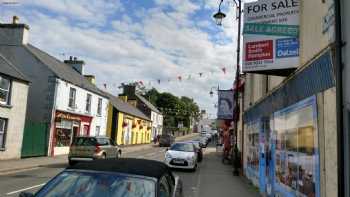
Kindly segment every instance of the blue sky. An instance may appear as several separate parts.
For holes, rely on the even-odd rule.
[[[148,88],[154,87],[161,91],[171,92],[176,95],[192,97],[201,107],[213,114],[217,113],[213,105],[217,99],[209,96],[210,88],[218,85],[223,89],[231,88],[234,76],[235,66],[236,32],[235,9],[229,0],[223,4],[223,9],[228,16],[221,27],[216,26],[212,18],[218,7],[218,0],[17,0],[17,5],[0,4],[0,22],[10,22],[13,15],[20,16],[20,22],[30,25],[30,43],[51,54],[61,60],[66,59],[71,55],[76,56],[86,62],[86,74],[96,74],[97,84],[101,88],[105,82],[109,92],[116,94],[120,92],[118,86],[124,82],[143,81]],[[227,71],[225,75],[221,70],[224,66]],[[177,80],[177,76],[182,76],[182,81]],[[197,74],[201,72],[205,74],[201,77]],[[2,2],[15,0],[0,0]],[[187,79],[190,74],[192,79]],[[161,83],[156,82],[160,79]]]

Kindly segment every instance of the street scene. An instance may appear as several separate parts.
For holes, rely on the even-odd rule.
[[[256,197],[350,197],[350,88],[350,51],[348,43],[350,36],[350,2],[346,0],[147,0],[141,1],[117,0],[0,0],[0,197],[100,197],[188,197],[233,196]]]

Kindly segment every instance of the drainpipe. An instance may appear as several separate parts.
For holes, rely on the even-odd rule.
[[[341,21],[341,9],[340,4],[341,4],[340,0],[334,0],[335,12],[335,58],[334,62],[335,66],[336,88],[336,102],[337,124],[337,139],[338,143],[337,149],[338,163],[337,161],[338,167],[337,171],[338,173],[338,196],[340,197],[345,196],[345,187],[344,182],[345,178],[344,173],[344,150],[345,145],[344,143],[345,139],[343,127],[343,97],[342,70],[343,66],[342,57],[342,44]],[[347,170],[349,168],[346,166]]]

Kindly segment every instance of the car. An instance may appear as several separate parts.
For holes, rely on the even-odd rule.
[[[200,139],[200,143],[202,146],[202,148],[206,148],[208,144],[208,139],[205,137],[201,137]]]
[[[164,134],[160,136],[159,141],[159,146],[161,147],[165,146],[163,147],[170,147],[175,141],[175,137],[172,135],[168,134]]]
[[[188,141],[188,143],[190,143],[194,144],[197,152],[197,161],[200,162],[203,160],[203,151],[199,141]]]
[[[75,137],[70,147],[69,153],[68,156],[69,165],[73,165],[77,163],[77,162],[86,161],[90,161],[98,159],[117,158],[121,157],[122,151],[111,138],[105,137],[78,136],[80,137]]]
[[[165,156],[165,161],[164,161],[170,168],[191,169],[192,171],[196,171],[197,167],[197,154],[195,146],[191,143],[181,142],[177,142],[179,143],[175,143],[166,151]]]
[[[47,183],[35,194],[27,193],[21,193],[20,197],[40,197],[63,196],[86,197],[98,197],[102,196],[115,197],[131,197],[135,196],[150,197],[161,197],[165,196],[174,197],[183,197],[183,189],[182,182],[179,177],[173,174],[167,165],[162,162],[150,160],[131,158],[123,158],[119,159],[95,160],[94,161],[81,163],[67,168],[52,179]]]

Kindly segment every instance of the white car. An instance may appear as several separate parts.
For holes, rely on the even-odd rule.
[[[195,147],[192,143],[175,143],[169,148],[165,154],[165,163],[171,168],[191,169],[191,170],[195,171],[197,167],[197,155]]]

